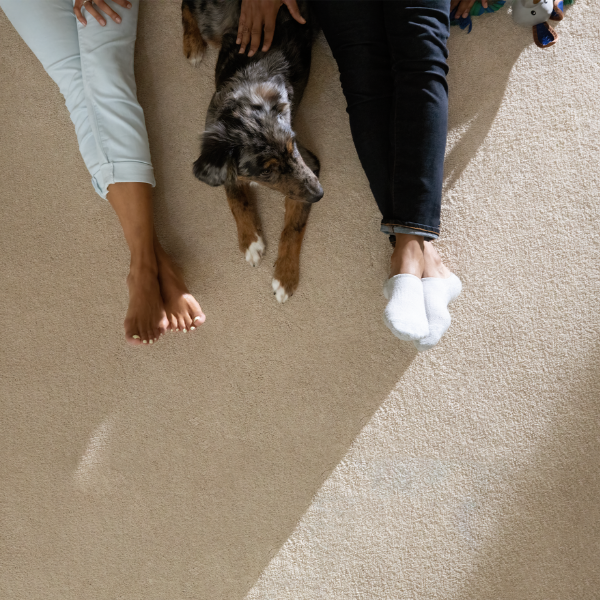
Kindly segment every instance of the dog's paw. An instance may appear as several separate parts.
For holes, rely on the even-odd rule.
[[[245,259],[248,263],[254,267],[258,266],[260,263],[264,254],[265,249],[265,245],[263,240],[260,235],[257,240],[251,243],[247,250],[245,252]]]
[[[202,61],[204,55],[205,49],[204,47],[195,46],[186,50],[186,56],[189,62],[193,67],[197,67]]]
[[[287,301],[291,294],[289,294],[279,280],[273,278],[272,283],[272,288],[275,296],[278,302],[282,304]]]

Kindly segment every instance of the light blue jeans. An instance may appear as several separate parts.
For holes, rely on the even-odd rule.
[[[91,175],[94,188],[101,197],[105,198],[109,184],[120,182],[145,182],[154,186],[155,182],[143,112],[137,99],[133,65],[139,4],[139,0],[130,0],[133,8],[125,9],[108,0],[108,4],[121,16],[122,22],[118,25],[105,15],[106,24],[104,28],[83,9],[88,24],[84,28],[73,15],[73,0],[0,0],[0,6],[19,34],[41,62],[46,71],[59,87],[74,124],[81,154]]]

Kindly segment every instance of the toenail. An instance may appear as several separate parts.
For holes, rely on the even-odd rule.
[[[147,342],[147,340],[143,340],[143,344],[146,344]]]
[[[151,340],[150,339],[149,344],[153,344],[153,340]]]
[[[197,321],[202,321],[201,317],[199,316],[198,316],[194,318],[194,322]]]
[[[140,339],[140,336],[138,335],[133,335],[132,338],[135,339]]]
[[[195,326],[191,326],[190,329],[191,330],[195,330],[196,329]]]
[[[187,329],[184,328],[183,331],[185,333],[187,333]]]

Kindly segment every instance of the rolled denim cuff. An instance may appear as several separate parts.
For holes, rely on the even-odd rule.
[[[419,235],[427,239],[435,240],[439,238],[439,231],[437,232],[427,228],[424,226],[408,224],[402,224],[386,223],[382,222],[380,229],[383,232],[389,235],[400,234]]]
[[[92,177],[92,183],[96,192],[105,200],[108,190],[108,186],[114,183],[133,182],[149,183],[154,188],[156,184],[153,167],[148,163],[136,161],[105,163]]]

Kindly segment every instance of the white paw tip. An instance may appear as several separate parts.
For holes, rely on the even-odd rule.
[[[273,279],[272,284],[273,291],[276,298],[279,303],[283,303],[287,301],[289,297],[285,289],[277,279]]]
[[[261,237],[259,236],[257,241],[251,243],[249,247],[245,253],[245,260],[254,267],[259,265],[265,250],[265,245]]]
[[[197,67],[202,61],[204,53],[202,52],[200,53],[191,55],[188,60],[193,67]]]

